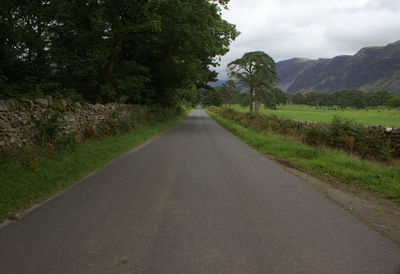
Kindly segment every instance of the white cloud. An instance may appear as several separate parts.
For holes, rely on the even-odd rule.
[[[221,73],[220,78],[225,78],[226,65],[231,61],[242,56],[245,52],[258,50],[262,50],[269,54],[275,61],[279,61],[295,57],[314,58],[327,58],[345,54],[353,54],[363,47],[370,46],[382,46],[400,39],[400,0],[264,0],[231,0],[228,6],[230,10],[222,12],[224,19],[236,25],[241,34],[232,44],[229,53],[222,58],[222,66],[217,69]]]

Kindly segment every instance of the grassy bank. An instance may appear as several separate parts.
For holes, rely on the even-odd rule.
[[[154,124],[146,126],[141,126],[129,133],[98,139],[88,139],[83,144],[79,144],[72,150],[66,150],[58,152],[50,157],[43,154],[36,155],[34,161],[29,161],[29,164],[11,162],[1,166],[0,175],[0,221],[12,216],[16,213],[28,208],[34,204],[43,201],[54,193],[67,187],[89,173],[101,167],[130,149],[140,144],[173,125],[185,117],[187,113],[186,111],[178,116],[164,122]]]
[[[294,140],[289,139],[278,135],[270,134],[262,134],[248,128],[242,126],[215,113],[207,111],[216,121],[229,130],[258,151],[272,155],[280,159],[286,160],[295,166],[304,170],[329,178],[333,178],[345,183],[355,184],[376,192],[386,197],[394,200],[400,203],[400,168],[393,166],[380,166],[348,155],[342,152],[329,149],[322,147],[315,147],[306,145]]]
[[[357,123],[365,125],[377,125],[377,124],[389,126],[400,126],[400,109],[392,109],[384,107],[364,109],[358,110],[349,108],[342,110],[340,108],[332,107],[321,107],[317,108],[312,106],[302,105],[287,105],[280,105],[276,111],[262,106],[259,113],[266,114],[273,114],[280,117],[304,121],[325,122],[331,122],[336,115],[347,119],[352,119]],[[230,107],[243,112],[247,112],[249,111],[248,107],[244,107],[237,105],[233,105],[228,107]]]

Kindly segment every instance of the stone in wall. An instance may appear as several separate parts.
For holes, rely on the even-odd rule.
[[[36,98],[34,102],[40,106],[44,108],[48,107],[49,103],[48,103],[47,99],[41,98]]]

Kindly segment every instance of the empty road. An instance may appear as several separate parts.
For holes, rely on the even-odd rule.
[[[198,109],[180,123],[142,147],[123,156],[75,185],[67,191],[32,211],[23,218],[0,229],[0,273],[357,273],[400,273],[400,248],[327,199],[315,189],[248,146],[216,123],[202,110]]]

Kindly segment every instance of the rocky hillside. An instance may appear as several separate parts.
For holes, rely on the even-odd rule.
[[[400,90],[400,40],[384,47],[368,47],[361,49],[358,53],[353,56],[338,56],[331,59],[321,59],[317,60],[303,59],[296,58],[279,62],[277,64],[277,70],[280,80],[277,85],[277,87],[288,93],[295,93],[299,92],[304,93],[310,91],[327,92],[331,92],[342,89],[356,89],[366,91],[375,91],[383,89],[396,90]]]

